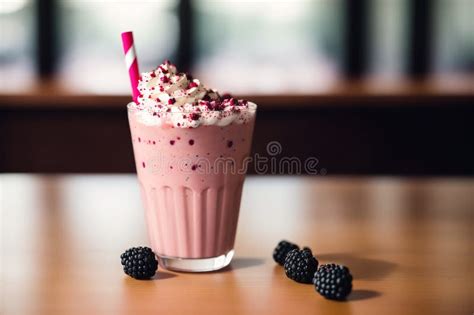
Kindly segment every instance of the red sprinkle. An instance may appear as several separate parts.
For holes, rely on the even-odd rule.
[[[190,116],[191,120],[194,120],[195,121],[199,119],[200,118],[200,114],[196,113],[191,113]]]
[[[192,139],[189,140],[189,145],[194,145],[194,140]]]
[[[144,168],[146,167],[145,162],[142,162],[143,169]]]
[[[198,84],[194,82],[190,82],[192,83],[189,83],[188,88],[189,89],[196,87],[198,87]]]
[[[168,100],[168,104],[171,105],[175,103],[176,102],[175,98],[171,98]]]
[[[230,148],[233,146],[233,141],[229,140],[227,143],[227,147]]]
[[[191,169],[194,171],[195,169],[196,171],[197,166],[198,165],[192,165]]]
[[[173,145],[175,144],[175,140],[170,140],[170,144]]]
[[[138,141],[141,142],[141,138],[139,137],[138,136]]]

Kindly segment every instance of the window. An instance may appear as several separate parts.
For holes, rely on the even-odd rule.
[[[307,93],[326,89],[339,77],[342,51],[342,30],[341,1],[334,0],[318,1],[232,1],[226,2],[222,1],[202,0],[193,2],[197,20],[196,61],[195,74],[209,85],[236,93]]]
[[[435,64],[435,69],[437,73],[459,73],[474,72],[474,2],[471,0],[438,0],[436,4],[435,27],[436,37],[435,44],[435,54],[434,58]]]
[[[407,2],[403,1],[383,0],[371,0],[369,8],[370,12],[369,31],[369,37],[372,39],[370,45],[368,62],[369,72],[378,78],[396,79],[401,77],[406,67],[405,61],[407,57],[407,43],[408,33]]]
[[[14,1],[9,0],[0,2],[0,89],[7,91],[21,91],[33,85],[35,72],[34,55],[34,35],[33,31],[34,13],[34,6],[31,0],[16,0]]]
[[[129,94],[129,85],[120,38],[120,32],[134,30],[140,69],[144,71],[153,68],[165,59],[184,65],[211,87],[240,94],[312,94],[326,91],[348,78],[363,78],[367,75],[398,80],[411,76],[423,77],[432,74],[441,78],[445,73],[474,74],[474,29],[472,25],[473,0],[434,0],[430,1],[392,0],[262,0],[255,1],[183,0],[97,0],[1,0],[0,7],[0,93],[21,93],[49,79],[54,87],[76,94]],[[40,39],[53,39],[50,43]]]
[[[141,71],[153,68],[167,58],[171,59],[176,49],[179,35],[178,22],[175,10],[177,2],[172,0],[162,1],[110,1],[62,0],[60,4],[60,26],[61,32],[60,49],[62,57],[58,68],[61,82],[67,88],[79,93],[86,92],[109,94],[118,93],[122,94],[129,93],[129,83],[126,73],[120,37],[121,32],[130,30],[134,31],[135,42]]]

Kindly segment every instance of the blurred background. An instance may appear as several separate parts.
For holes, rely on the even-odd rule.
[[[208,85],[255,101],[260,105],[253,151],[264,152],[268,141],[280,141],[286,156],[317,157],[328,174],[463,175],[474,175],[472,142],[474,110],[474,0],[365,0],[223,1],[200,0],[123,1],[48,0],[0,0],[0,172],[132,172],[134,167],[125,109],[130,90],[120,39],[120,32],[133,30],[141,71],[147,71],[168,58]]]

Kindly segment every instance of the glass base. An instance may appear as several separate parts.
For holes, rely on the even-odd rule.
[[[164,268],[171,270],[185,272],[206,272],[215,271],[223,268],[229,265],[232,259],[234,254],[234,250],[230,250],[229,252],[223,255],[215,257],[205,258],[186,258],[170,257],[162,255],[157,255],[160,263]]]

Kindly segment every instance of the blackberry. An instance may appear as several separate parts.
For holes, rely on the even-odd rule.
[[[152,277],[155,273],[158,267],[158,263],[153,252],[150,248],[146,247],[134,247],[127,250],[120,256],[123,267],[124,272],[128,275],[136,279],[148,279]]]
[[[320,266],[317,272],[315,273],[313,281],[316,291],[323,296],[328,299],[339,300],[344,300],[351,291],[352,289],[352,276],[349,270],[346,266],[333,264],[326,264]]]
[[[299,249],[300,248],[296,245],[290,242],[283,240],[278,243],[278,244],[276,248],[274,249],[273,254],[273,258],[276,263],[283,266],[285,261],[286,256],[291,250],[295,249]]]
[[[287,254],[284,265],[285,272],[287,277],[297,282],[304,283],[311,283],[318,266],[318,261],[312,254],[310,250],[306,249],[302,250],[294,249]]]

